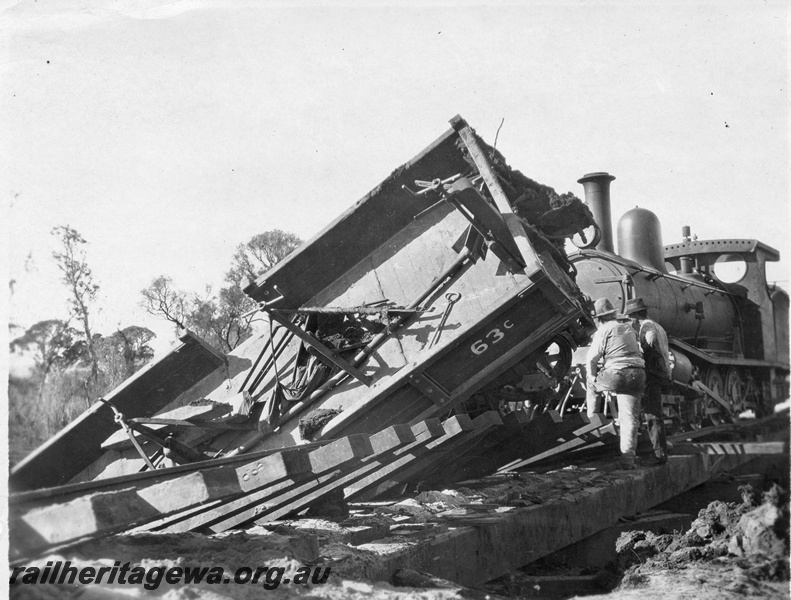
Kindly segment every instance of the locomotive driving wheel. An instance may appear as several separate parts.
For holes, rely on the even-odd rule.
[[[730,367],[726,373],[724,385],[724,397],[730,404],[733,415],[737,415],[747,409],[746,392],[744,381],[740,371],[737,367]]]
[[[713,425],[720,425],[728,420],[727,412],[720,402],[707,394],[705,397],[704,404],[706,415]],[[725,385],[722,377],[717,367],[713,366],[706,372],[705,385],[721,398],[725,399]]]

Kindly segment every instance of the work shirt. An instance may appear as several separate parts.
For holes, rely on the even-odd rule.
[[[594,379],[599,370],[599,362],[603,360],[603,366],[601,370],[616,370],[633,367],[644,368],[645,363],[641,355],[641,350],[636,332],[630,323],[626,323],[615,320],[603,322],[594,334],[587,356],[587,364],[589,376]]]
[[[646,373],[648,377],[655,377],[668,380],[671,378],[670,352],[669,348],[668,339],[665,330],[657,323],[650,319],[639,320],[639,338],[646,366]]]

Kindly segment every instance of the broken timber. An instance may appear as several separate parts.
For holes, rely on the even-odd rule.
[[[10,499],[12,539],[16,557],[83,538],[130,530],[176,532],[203,530],[222,531],[252,522],[265,523],[296,513],[339,493],[347,499],[374,498],[405,484],[429,480],[441,468],[449,480],[459,480],[470,471],[454,469],[457,457],[471,453],[486,438],[520,440],[519,456],[526,456],[543,448],[542,444],[532,446],[520,437],[539,432],[554,440],[569,436],[583,444],[580,434],[601,424],[575,415],[564,420],[555,414],[541,415],[532,428],[519,415],[506,420],[512,427],[506,428],[496,412],[487,412],[472,420],[465,414],[453,416],[442,424],[435,418],[412,425],[395,425],[371,436],[355,434],[335,440],[214,460],[202,465],[186,465],[97,481],[15,494]],[[60,524],[73,519],[80,525],[61,529]]]
[[[435,418],[412,425],[395,425],[373,435],[355,434],[336,440],[219,459],[202,465],[187,465],[110,479],[15,494],[9,499],[13,556],[29,555],[43,549],[87,537],[128,530],[191,531],[199,530],[222,531],[252,522],[263,523],[284,518],[340,493],[348,500],[376,498],[403,485],[424,482],[447,484],[467,478],[474,473],[490,474],[505,462],[505,470],[512,470],[600,444],[602,432],[614,437],[613,426],[599,415],[572,414],[563,419],[551,410],[528,422],[517,412],[503,420],[494,412],[485,413],[471,421],[467,415],[457,415],[440,424]],[[737,461],[768,454],[787,453],[788,441],[773,442],[678,443],[673,460]],[[493,522],[484,514],[475,521],[480,525]]]
[[[385,553],[384,559],[378,563],[377,570],[368,574],[372,579],[389,581],[399,569],[408,568],[453,581],[466,586],[475,586],[503,575],[617,523],[620,518],[642,512],[704,482],[721,469],[735,468],[749,461],[750,457],[734,455],[719,457],[700,454],[684,456],[672,456],[666,465],[624,473],[608,486],[591,486],[545,503],[491,515],[477,525],[453,528],[406,547],[398,544],[392,552],[386,553],[386,545],[377,544],[377,553]],[[357,549],[366,550],[366,544]]]
[[[311,468],[306,449],[276,453],[253,460],[244,456],[244,463],[227,467],[219,466],[179,474],[175,477],[156,477],[162,471],[154,471],[145,479],[137,478],[138,485],[131,487],[136,478],[122,478],[113,486],[100,486],[87,494],[85,489],[64,494],[53,493],[54,502],[46,502],[45,491],[28,493],[27,503],[11,497],[10,522],[11,545],[18,554],[28,554],[38,549],[86,537],[122,531],[184,509],[218,499],[241,494],[250,489],[267,486],[289,477],[295,477]],[[85,485],[72,487],[90,488]]]
[[[590,434],[606,426],[608,422],[604,416],[600,414],[595,414],[589,418],[585,417],[585,423],[576,429],[570,432],[570,434],[561,439],[555,440],[556,444],[544,451],[522,460],[516,461],[500,469],[500,472],[508,472],[544,461],[551,458],[557,457],[565,452],[580,448],[591,441]],[[584,417],[580,412],[579,416]]]
[[[446,427],[446,435],[454,439],[438,440],[429,447],[430,452],[416,458],[400,472],[392,473],[389,477],[361,498],[373,498],[407,485],[424,481],[432,482],[429,472],[434,471],[454,470],[454,464],[460,454],[476,445],[486,433],[504,424],[497,411],[487,411],[471,421],[472,428],[467,435],[455,435]],[[465,429],[460,429],[458,433],[468,431]]]

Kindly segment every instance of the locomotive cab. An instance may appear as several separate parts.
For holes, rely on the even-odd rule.
[[[771,362],[788,363],[788,336],[776,336],[777,318],[775,304],[771,297],[773,292],[766,283],[766,261],[779,261],[778,251],[755,239],[727,239],[702,241],[685,239],[682,243],[665,246],[665,260],[684,276],[690,265],[694,264],[694,272],[700,273],[705,279],[715,282],[735,296],[742,313],[743,336],[745,345],[743,354],[748,357],[767,360]]]

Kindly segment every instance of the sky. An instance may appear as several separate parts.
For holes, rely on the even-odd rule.
[[[789,216],[788,3],[783,1],[650,2],[222,2],[218,0],[29,1],[0,2],[0,132],[3,241],[9,293],[3,301],[9,322],[21,327],[67,314],[67,294],[53,260],[55,225],[71,225],[87,240],[87,260],[101,289],[94,307],[94,330],[105,335],[130,324],[147,326],[158,334],[158,350],[175,340],[171,327],[140,309],[140,291],[159,275],[169,275],[177,286],[191,293],[222,284],[236,246],[258,233],[278,228],[308,239],[448,129],[450,118],[460,113],[491,145],[502,122],[496,145],[512,166],[545,185],[583,197],[579,177],[603,170],[617,176],[611,187],[614,219],[636,205],[654,211],[662,221],[664,244],[680,241],[681,227],[688,224],[699,238],[757,238],[782,252],[781,263],[770,265],[769,279],[788,286]]]

